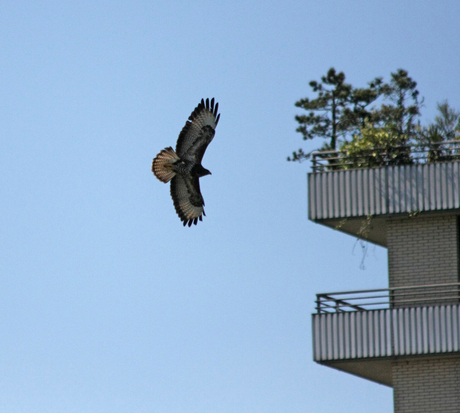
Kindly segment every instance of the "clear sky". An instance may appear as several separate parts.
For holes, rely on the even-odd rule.
[[[392,70],[407,69],[425,100],[423,122],[434,119],[436,103],[445,99],[460,110],[460,5],[459,1],[315,1],[295,0],[265,1],[61,1],[1,1],[0,6],[0,394],[0,411],[49,413],[190,412],[336,412],[392,412],[392,389],[313,363],[312,358],[311,319],[316,293],[387,287],[387,250],[370,244],[363,271],[361,246],[353,238],[307,220],[306,164],[287,163],[286,156],[303,144],[296,130],[294,101],[310,95],[309,80],[318,79],[332,66],[346,74],[348,82],[361,87],[378,75],[388,80]],[[200,181],[208,215],[194,228],[183,228],[173,208],[168,186],[157,181],[150,170],[152,158],[164,147],[172,146],[191,111],[203,97],[216,97],[222,114],[215,138],[206,153],[202,164],[213,172]],[[308,151],[324,143],[317,141],[303,147]]]

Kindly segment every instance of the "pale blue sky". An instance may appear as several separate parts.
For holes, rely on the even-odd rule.
[[[307,221],[306,177],[310,165],[287,163],[286,156],[303,144],[296,129],[294,101],[310,94],[309,81],[320,78],[332,66],[343,72],[355,87],[403,67],[410,72],[425,100],[423,121],[434,118],[436,103],[445,99],[460,110],[460,3],[456,1],[208,1],[15,1],[0,3],[0,179],[2,199],[0,217],[0,411],[49,413],[190,412],[336,412],[392,412],[392,390],[312,362],[311,320],[316,292],[387,287],[387,250],[370,245],[364,271],[360,269],[361,251],[354,238]],[[168,186],[157,181],[150,171],[151,160],[163,147],[172,146],[191,111],[202,98],[215,97],[220,105],[221,117],[215,137],[202,162],[213,174],[200,180],[208,215],[194,228],[183,228],[173,208]],[[305,149],[319,147],[323,142],[312,142]]]

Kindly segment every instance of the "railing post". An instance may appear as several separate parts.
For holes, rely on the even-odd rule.
[[[317,314],[321,314],[321,301],[320,294],[316,294],[317,299],[316,300],[316,306]]]

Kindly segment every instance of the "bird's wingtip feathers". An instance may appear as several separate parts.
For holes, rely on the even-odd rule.
[[[219,103],[215,102],[215,98],[210,99],[212,100],[202,98],[201,101],[191,114],[188,119],[189,121],[193,121],[202,109],[204,109],[212,113],[215,119],[215,126],[217,126],[218,121],[220,117],[220,113],[219,115],[218,112]]]

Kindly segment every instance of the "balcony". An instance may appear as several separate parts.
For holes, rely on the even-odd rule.
[[[355,236],[366,239],[378,245],[387,247],[386,230],[386,219],[391,216],[410,216],[422,213],[460,214],[460,141],[452,141],[420,149],[412,147],[398,149],[405,152],[404,164],[394,164],[393,160],[385,151],[373,150],[370,154],[351,158],[342,152],[316,152],[312,154],[312,172],[308,176],[309,199],[309,218],[316,222]]]
[[[317,294],[316,307],[317,313],[312,315],[313,339],[313,357],[316,362],[392,387],[392,372],[391,361],[396,358],[416,356],[436,357],[456,353],[460,355],[460,283],[441,284],[346,292]]]

